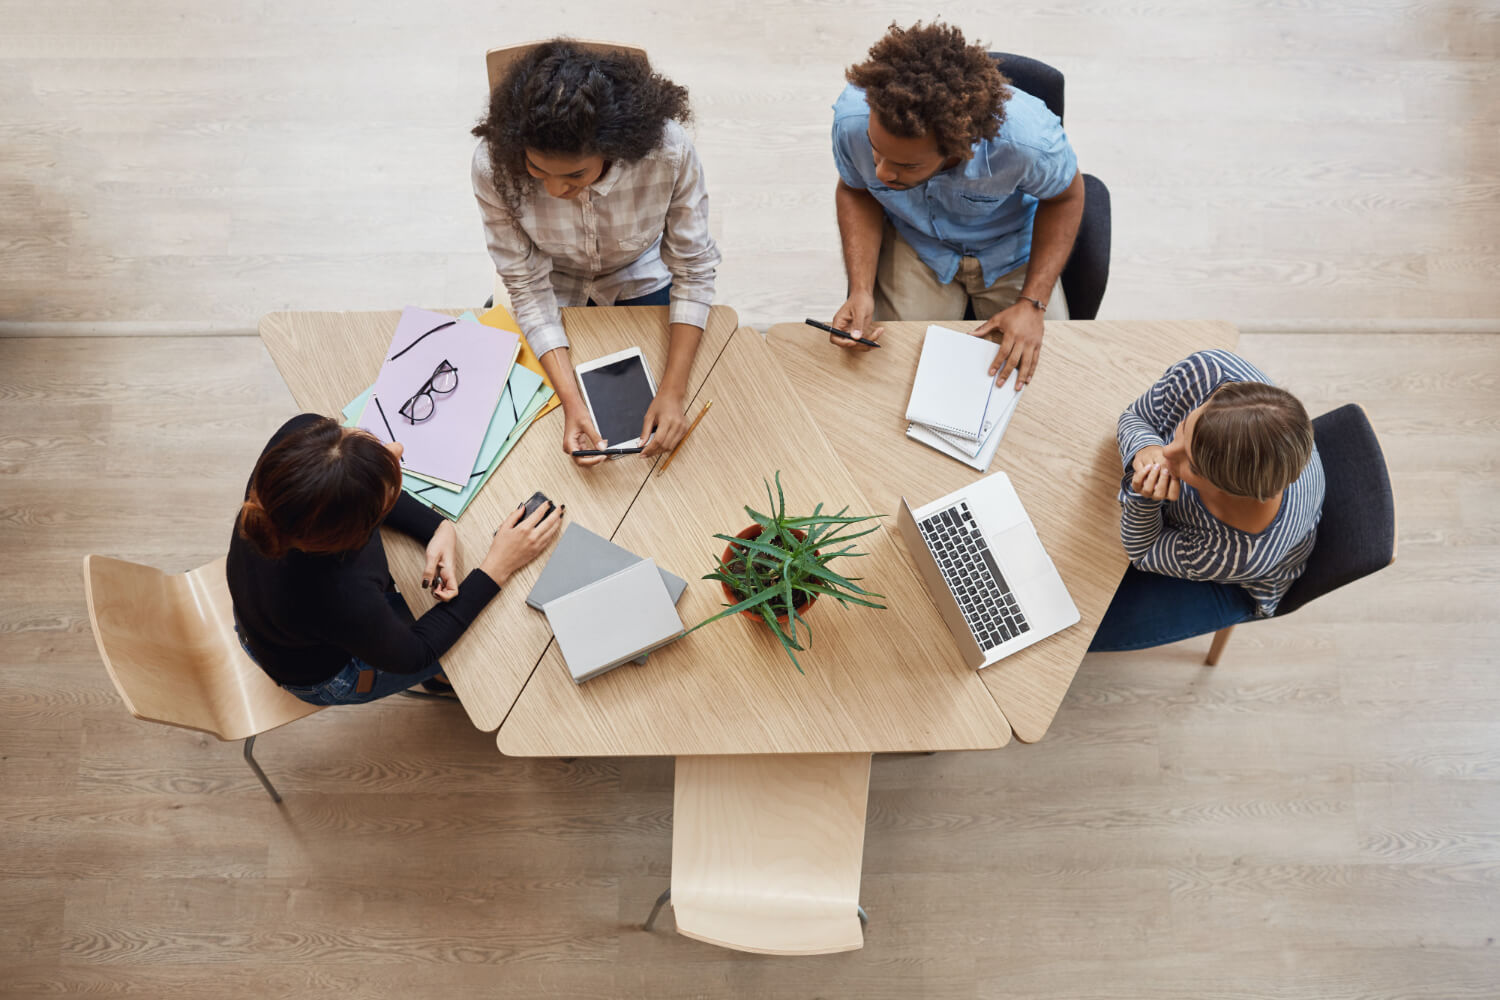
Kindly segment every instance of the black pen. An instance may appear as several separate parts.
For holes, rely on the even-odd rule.
[[[600,450],[596,449],[590,449],[576,450],[571,453],[573,457],[587,457],[610,456],[637,454],[643,452],[644,446],[638,447]]]
[[[391,439],[391,443],[397,443],[393,431],[383,410],[383,406],[380,403],[378,396],[372,393],[370,399],[374,402]],[[404,457],[400,460],[404,465]]]
[[[847,332],[810,318],[805,320],[806,324],[834,335],[866,346],[879,349],[881,345],[865,338],[856,337]]]

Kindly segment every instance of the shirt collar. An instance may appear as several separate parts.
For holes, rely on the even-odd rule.
[[[602,197],[607,196],[620,179],[626,168],[620,161],[612,161],[599,179],[589,186],[589,190],[594,194]]]

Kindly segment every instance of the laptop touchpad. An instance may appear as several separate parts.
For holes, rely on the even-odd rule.
[[[1008,581],[1013,587],[1020,581],[1034,578],[1049,571],[1050,561],[1030,523],[1023,523],[999,534],[994,541],[994,549],[1003,572],[1012,579]]]

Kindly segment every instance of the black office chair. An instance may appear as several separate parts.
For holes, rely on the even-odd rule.
[[[1093,175],[1085,174],[1083,178],[1086,198],[1083,218],[1070,257],[1061,274],[1061,281],[1071,319],[1091,320],[1096,318],[1107,285],[1111,243],[1111,216],[1109,191],[1103,182]],[[991,52],[991,56],[1005,75],[1017,88],[1042,100],[1061,121],[1064,115],[1064,74],[1054,67],[1035,59],[1011,53]]]
[[[1347,404],[1313,420],[1313,429],[1326,480],[1325,497],[1315,545],[1304,571],[1281,600],[1273,617],[1288,615],[1313,600],[1391,564],[1396,556],[1396,518],[1393,494],[1382,450],[1364,411],[1356,404]],[[1234,625],[1216,632],[1205,664],[1216,665]]]

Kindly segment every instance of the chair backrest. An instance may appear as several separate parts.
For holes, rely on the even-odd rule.
[[[235,635],[224,557],[184,574],[165,574],[156,568],[93,554],[84,558],[84,579],[90,619],[101,656],[115,686],[134,718],[212,733],[223,740],[237,740],[261,733],[320,710],[281,689],[242,650]]]
[[[545,42],[539,41],[489,49],[486,56],[489,90],[491,95],[508,70],[523,56]],[[600,54],[615,52],[644,57],[646,51],[638,47],[608,42],[576,39],[567,39],[572,43],[588,51]]]
[[[989,52],[991,59],[995,61],[1004,75],[1019,89],[1041,100],[1061,121],[1064,117],[1064,74],[1050,65],[1035,59],[1011,53],[1001,52]]]
[[[871,754],[819,754],[813,755],[678,757],[675,772],[671,896],[677,931],[683,935],[732,949],[778,955],[807,955],[859,949],[864,944],[858,906]]]
[[[1361,406],[1348,403],[1313,420],[1313,428],[1326,482],[1324,502],[1315,545],[1304,571],[1280,602],[1276,615],[1287,615],[1318,597],[1391,564],[1396,555],[1396,518],[1393,494],[1381,446]]]

